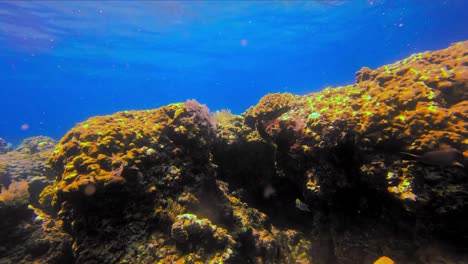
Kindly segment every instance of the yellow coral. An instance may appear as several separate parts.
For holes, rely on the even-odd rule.
[[[52,200],[55,193],[55,189],[56,189],[54,185],[47,185],[42,191],[39,196],[39,204],[43,206],[46,206],[51,205]]]

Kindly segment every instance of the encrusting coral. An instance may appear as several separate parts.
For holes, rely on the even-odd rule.
[[[59,172],[58,187],[61,193],[76,193],[89,184],[98,184],[98,189],[111,184],[123,184],[127,181],[124,176],[134,177],[134,173],[128,176],[127,172],[135,172],[142,163],[146,161],[156,160],[156,153],[162,150],[167,151],[167,147],[173,147],[170,151],[175,156],[180,152],[189,151],[191,141],[195,141],[195,124],[183,120],[194,118],[197,113],[186,112],[184,104],[173,104],[168,106],[154,110],[142,111],[127,111],[104,117],[94,117],[80,124],[70,131],[60,142],[50,160],[54,168]],[[169,144],[177,142],[181,147],[175,148]],[[207,136],[214,132],[206,130]],[[208,144],[208,137],[202,144]]]
[[[47,161],[51,154],[56,143],[54,140],[48,137],[40,136],[36,137],[27,138],[16,148],[4,154],[0,155],[0,185],[7,188],[11,182],[18,182],[24,180],[28,182],[29,187],[29,191],[31,195],[31,202],[36,203],[40,193],[45,186],[52,184],[54,178],[54,174],[50,166]]]
[[[20,181],[11,183],[8,188],[2,187],[2,189],[0,195],[0,202],[3,202],[5,205],[10,206],[20,206],[29,204],[30,195],[28,190],[29,188],[28,182],[24,180]]]
[[[7,142],[7,141],[2,138],[0,138],[0,154],[3,154],[8,152],[12,150],[12,144]]]
[[[438,257],[449,263],[466,263],[468,258],[463,246],[467,243],[468,174],[466,170],[468,154],[468,42],[459,42],[444,50],[421,53],[375,70],[363,67],[356,75],[356,83],[302,96],[288,94],[269,94],[240,116],[223,111],[212,116],[207,107],[194,100],[145,111],[126,111],[107,116],[93,117],[75,126],[57,144],[49,160],[55,174],[55,183],[44,188],[37,207],[30,206],[29,214],[36,213],[35,231],[48,233],[49,254],[60,245],[62,250],[50,260],[21,251],[16,259],[58,262],[146,263],[369,263],[390,259],[396,263],[436,263]],[[439,150],[448,148],[455,158],[438,161]],[[294,206],[298,200],[309,210]],[[41,249],[37,242],[32,248]]]
[[[381,217],[389,225],[400,222],[402,218],[412,219],[416,225],[408,229],[408,234],[430,233],[456,241],[468,235],[462,224],[468,204],[467,194],[468,186],[467,174],[468,142],[468,117],[467,113],[468,83],[468,42],[459,42],[444,50],[420,53],[398,62],[372,70],[364,67],[356,75],[356,84],[335,88],[328,88],[319,92],[295,98],[293,102],[283,103],[283,97],[276,95],[265,96],[259,103],[244,114],[246,121],[264,141],[270,142],[273,148],[272,155],[276,169],[276,176],[266,175],[256,181],[261,183],[266,177],[271,182],[282,177],[290,179],[299,190],[298,197],[303,196],[306,203],[339,209],[327,218],[343,217],[343,211],[363,219],[365,214]],[[448,148],[462,155],[447,166],[436,166],[446,161],[431,160],[432,165],[421,163],[417,155],[424,155]],[[359,263],[359,260],[349,260],[350,251],[341,253],[336,249],[336,255],[339,263]],[[348,250],[359,250],[364,257],[363,244],[355,247],[348,245]],[[391,210],[393,214],[385,214],[383,210]],[[440,155],[433,158],[445,158]],[[275,189],[281,185],[272,185]]]
[[[46,162],[53,150],[56,142],[51,138],[40,136],[25,139],[20,146],[0,156],[0,174],[2,189],[0,196],[0,231],[0,262],[5,263],[69,263],[73,260],[70,235],[65,233],[61,227],[62,221],[44,213],[39,208],[35,208],[30,204],[41,205],[38,201],[40,193],[44,187],[53,182],[53,175],[51,167]],[[45,202],[44,207],[51,208]],[[37,216],[33,217],[35,212]]]
[[[388,176],[388,191],[403,199],[415,199],[415,194],[411,183],[414,173],[406,173],[413,168],[413,162],[402,159],[400,152],[410,152],[420,154],[448,146],[458,148],[468,158],[468,141],[467,112],[468,84],[467,55],[466,57],[467,42],[457,43],[445,50],[416,54],[404,60],[377,69],[373,71],[368,68],[361,69],[356,75],[357,84],[334,88],[330,88],[298,98],[292,104],[281,103],[282,97],[272,95],[265,97],[255,106],[245,113],[245,118],[253,124],[266,139],[274,141],[292,155],[301,154],[307,158],[316,155],[319,151],[349,144],[355,145],[365,157],[348,156],[346,162],[361,164],[364,174],[374,173]],[[396,182],[394,177],[398,172],[390,170],[386,173],[368,162],[360,163],[351,159],[358,158],[371,159],[370,163],[378,163],[382,160],[377,158],[379,153],[386,154],[396,154],[393,163],[405,163]],[[308,190],[312,192],[319,190],[316,177],[309,177]],[[387,161],[383,169],[403,167],[398,164],[391,164]],[[272,108],[262,116],[270,116],[271,119],[259,118],[257,113]],[[308,175],[318,174],[311,163]],[[279,117],[277,109],[283,109]]]

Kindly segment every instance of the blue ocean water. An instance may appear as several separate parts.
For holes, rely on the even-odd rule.
[[[303,94],[329,87],[354,83],[354,73],[364,66],[374,68],[406,57],[413,53],[444,48],[454,42],[468,39],[468,0],[435,0],[263,1],[0,1],[0,82],[1,88],[0,137],[17,144],[24,138],[36,135],[46,135],[58,139],[77,123],[95,115],[102,115],[128,109],[148,109],[193,98],[208,105],[211,110],[230,109],[235,113],[241,113],[269,92],[288,92]]]

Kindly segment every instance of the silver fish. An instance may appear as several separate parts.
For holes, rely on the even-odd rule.
[[[296,208],[302,211],[309,212],[311,212],[308,205],[300,200],[298,197],[295,201],[295,204]]]

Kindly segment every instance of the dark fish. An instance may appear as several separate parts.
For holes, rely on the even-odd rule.
[[[413,157],[419,162],[424,164],[431,165],[436,165],[444,167],[449,166],[457,166],[464,167],[462,163],[464,160],[463,154],[456,149],[452,148],[443,149],[427,152],[422,155],[417,155],[409,153],[403,152],[402,153]]]
[[[274,187],[270,184],[269,184],[264,188],[263,192],[263,196],[266,200],[267,199],[275,195],[276,193],[276,191]]]

